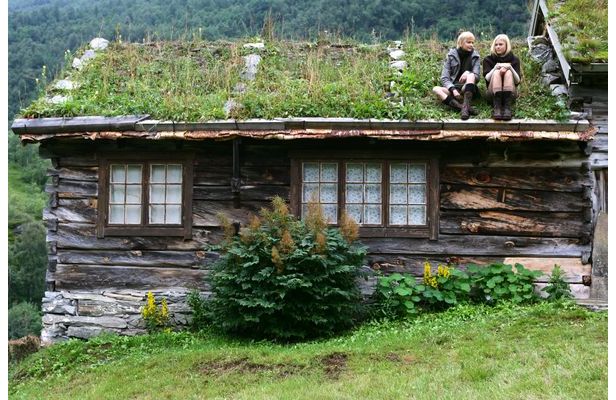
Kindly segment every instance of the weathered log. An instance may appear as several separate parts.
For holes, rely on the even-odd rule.
[[[45,188],[45,192],[50,193],[57,192],[60,199],[61,198],[79,198],[97,196],[98,188],[98,184],[95,182],[79,181],[67,180],[61,179],[58,186],[48,185]]]
[[[233,201],[206,201],[201,200],[193,202],[193,226],[201,227],[204,226],[220,226],[218,215],[222,213],[231,221],[238,221],[243,225],[249,222],[251,216],[257,214],[261,208],[268,208],[270,203],[266,201],[259,202],[257,201],[242,201],[239,209],[233,208]]]
[[[532,191],[500,188],[490,188],[454,185],[440,185],[440,209],[472,210],[513,210],[554,212],[555,211],[581,211],[586,204],[583,200],[581,195],[567,192]]]
[[[579,239],[567,238],[519,237],[514,236],[452,235],[441,234],[436,242],[427,239],[407,238],[366,238],[361,240],[369,249],[370,253],[389,254],[395,255],[400,254],[429,255],[438,254],[444,256],[454,255],[461,256],[542,257],[580,257],[582,252],[590,248],[590,245],[581,245]]]
[[[545,274],[538,278],[536,282],[547,282],[550,274],[555,264],[560,265],[562,270],[565,274],[564,280],[570,283],[582,283],[582,276],[590,274],[591,265],[583,265],[579,257],[574,258],[528,257],[482,257],[430,256],[424,257],[401,255],[369,254],[365,263],[373,269],[388,274],[396,272],[401,273],[407,273],[419,277],[423,276],[425,261],[430,262],[434,274],[439,264],[447,264],[464,270],[469,263],[483,266],[495,263],[514,265],[518,263],[529,269],[541,271]]]
[[[529,168],[526,164],[526,168],[476,167],[470,168],[446,166],[441,169],[440,183],[469,185],[473,186],[496,187],[518,189],[552,191],[577,192],[582,191],[584,186],[591,186],[590,177],[574,168],[561,169],[547,168]]]
[[[266,167],[258,166],[240,166],[241,178],[241,182],[245,185],[287,185],[290,183],[289,166],[270,166]],[[207,168],[196,168],[194,178],[194,185],[212,185],[216,186],[223,185],[228,185],[232,176],[232,166],[212,166],[208,165]]]
[[[201,250],[195,251],[151,251],[147,250],[113,251],[93,250],[89,251],[71,250],[63,249],[58,255],[58,262],[62,264],[95,264],[117,266],[137,266],[187,268],[198,268],[211,263],[218,259],[218,254]]]
[[[111,236],[100,239],[96,237],[96,226],[92,224],[68,223],[64,223],[59,225],[57,232],[48,234],[47,241],[56,241],[58,249],[82,249],[87,250],[91,249],[108,250],[159,250],[196,251],[203,250],[208,243],[212,242],[217,243],[221,240],[222,234],[220,229],[213,227],[201,229],[193,228],[193,236],[191,240],[186,240],[176,237],[137,237],[133,236],[121,237],[113,237]]]
[[[50,276],[55,280],[55,290],[92,289],[124,288],[150,290],[157,288],[182,287],[193,288],[204,290],[209,290],[208,286],[204,280],[208,270],[176,268],[125,267],[92,265],[58,264],[56,272]]]
[[[96,182],[98,179],[98,168],[96,167],[80,168],[76,167],[72,168],[68,168],[64,168],[54,169],[49,169],[48,172],[49,175],[57,175],[60,179],[78,181],[92,181]]]
[[[289,194],[289,186],[271,185],[260,185],[256,186],[240,186],[240,193],[242,201],[270,201],[275,196],[279,196],[283,198],[288,198]],[[193,199],[198,200],[223,201],[233,201],[233,194],[230,186],[194,186],[193,193]]]
[[[58,207],[54,211],[55,217],[61,222],[96,223],[97,215],[96,203],[91,201],[90,199],[60,199]]]
[[[440,232],[448,234],[483,234],[533,236],[566,237],[572,237],[577,238],[590,231],[590,224],[583,222],[581,213],[540,213],[528,212],[474,211],[442,211],[440,217]]]

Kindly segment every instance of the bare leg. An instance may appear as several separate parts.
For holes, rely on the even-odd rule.
[[[450,93],[449,92],[446,88],[437,86],[436,85],[433,89],[433,91],[439,99],[439,100],[443,101],[448,97]]]

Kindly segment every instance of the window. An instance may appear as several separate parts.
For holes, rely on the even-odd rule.
[[[192,157],[159,156],[150,158],[102,158],[99,168],[98,236],[102,237],[106,235],[177,236],[191,237],[192,213]]]
[[[395,236],[428,237],[436,239],[438,232],[438,173],[436,160],[410,157],[390,160],[378,159],[320,159],[302,158],[293,160],[291,201],[294,209],[302,218],[306,213],[309,202],[319,202],[330,223],[335,224],[339,221],[341,213],[345,212],[360,225],[360,235],[365,236],[374,236],[391,237]]]

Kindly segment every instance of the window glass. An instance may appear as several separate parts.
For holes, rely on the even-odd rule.
[[[302,202],[301,207],[302,213],[302,217],[306,215],[307,211],[307,203],[315,201],[321,205],[324,214],[330,223],[336,223],[338,219],[338,164],[329,162],[307,162],[302,164]]]
[[[390,197],[389,220],[389,225],[427,225],[427,204],[426,181],[426,164],[404,163],[395,162],[390,165],[390,185],[389,189]]]
[[[141,183],[142,181],[142,167],[141,165],[137,165],[129,164],[128,166],[127,164],[126,182],[129,183]]]
[[[367,163],[358,163],[354,162],[345,164],[347,180],[345,184],[345,208],[347,215],[360,225],[382,225],[382,164],[373,162]]]

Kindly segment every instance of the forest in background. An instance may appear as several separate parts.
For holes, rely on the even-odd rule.
[[[443,41],[452,44],[461,29],[473,31],[479,38],[488,39],[499,33],[506,33],[512,37],[526,37],[530,17],[529,0],[516,0],[508,2],[497,0],[341,0],[333,2],[324,0],[303,1],[295,0],[8,0],[9,127],[14,116],[40,94],[44,85],[55,77],[77,49],[95,37],[134,42],[183,38],[196,34],[207,40],[226,39],[259,36],[266,18],[274,21],[274,31],[277,37],[295,40],[314,40],[326,31],[335,36],[369,42],[401,39],[408,33],[423,36],[437,35]],[[47,253],[42,215],[47,199],[44,189],[49,161],[38,158],[37,145],[22,146],[9,129],[8,135],[9,151],[9,336],[13,338],[40,331],[40,304],[44,289]]]

